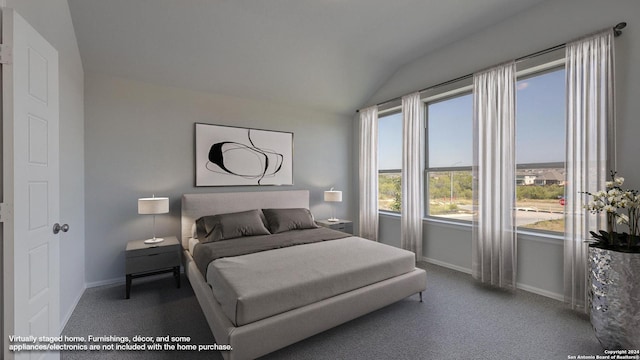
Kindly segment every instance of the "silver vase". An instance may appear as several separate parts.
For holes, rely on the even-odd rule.
[[[605,349],[640,349],[640,253],[628,253],[589,247],[589,269],[590,287],[589,292],[590,314],[591,323],[595,331],[596,337]]]

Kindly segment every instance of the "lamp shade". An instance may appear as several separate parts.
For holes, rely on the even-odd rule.
[[[342,200],[342,191],[338,191],[331,190],[327,191],[324,191],[324,201],[327,202],[341,202]]]
[[[163,214],[169,212],[169,198],[165,197],[154,197],[152,198],[142,198],[138,199],[138,214]]]

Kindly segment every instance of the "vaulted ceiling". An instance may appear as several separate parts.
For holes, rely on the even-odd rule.
[[[350,114],[361,105],[401,66],[450,43],[455,42],[544,0],[69,0],[70,7],[85,72],[107,74],[157,84],[305,107],[336,113]]]

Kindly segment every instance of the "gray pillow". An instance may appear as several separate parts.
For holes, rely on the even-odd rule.
[[[316,228],[318,227],[315,222],[311,213],[307,208],[293,208],[291,209],[262,209],[263,213],[267,221],[269,231],[273,234],[294,230],[298,230]]]
[[[252,210],[242,212],[222,214],[207,216],[202,217],[196,220],[196,230],[198,238],[200,242],[211,242],[231,239],[248,236],[263,235],[269,235],[270,233],[267,229],[262,219],[262,212],[259,210]]]

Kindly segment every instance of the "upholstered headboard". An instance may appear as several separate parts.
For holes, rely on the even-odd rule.
[[[273,208],[309,208],[309,190],[293,190],[291,191],[270,191],[248,192],[224,193],[215,193],[183,194],[182,198],[181,237],[182,244],[185,249],[188,248],[188,242],[191,235],[192,224],[199,218],[206,215],[212,215],[244,211],[256,209]]]

